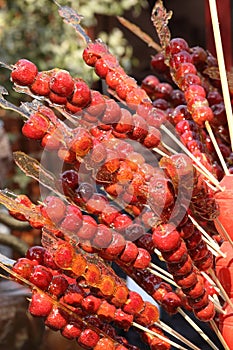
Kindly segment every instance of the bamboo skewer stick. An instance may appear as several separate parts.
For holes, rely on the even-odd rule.
[[[219,182],[213,175],[210,171],[206,169],[204,165],[184,146],[181,141],[177,139],[177,138],[166,126],[162,125],[161,126],[160,128],[177,144],[193,161],[197,164],[200,169],[202,169],[206,177],[217,187],[222,191],[223,191],[222,187],[220,186]]]
[[[184,318],[194,329],[210,346],[211,348],[215,350],[220,350],[217,347],[211,340],[203,331],[186,313],[180,308],[178,308],[178,311]]]
[[[178,286],[174,281],[174,280],[169,278],[163,274],[157,271],[150,268],[147,268],[148,272],[149,271],[153,274],[159,277],[165,281],[176,287],[178,287]]]
[[[159,321],[154,324],[159,327],[165,331],[170,334],[174,337],[185,343],[187,345],[194,350],[202,350],[199,348],[191,342],[186,338],[169,326],[165,323],[161,321]]]
[[[143,331],[144,332],[145,332],[157,337],[158,338],[164,341],[177,348],[177,349],[184,350],[188,350],[188,349],[183,347],[180,345],[161,335],[146,328],[134,322],[133,321],[132,325],[137,328]]]
[[[233,115],[230,96],[229,91],[227,76],[226,72],[225,63],[222,44],[221,36],[219,28],[219,24],[217,8],[215,0],[209,0],[209,4],[211,17],[214,36],[216,51],[218,62],[219,70],[221,81],[223,96],[223,98],[225,106],[227,118],[230,137],[231,143],[231,148],[233,152]]]
[[[203,236],[203,241],[204,239],[207,244],[209,243],[209,244],[212,248],[218,252],[218,255],[221,255],[224,259],[226,256],[221,250],[219,246],[211,237],[198,223],[191,215],[188,215],[188,216],[196,228],[201,232]]]
[[[217,326],[214,320],[211,320],[210,323],[215,332],[223,346],[225,350],[231,350],[228,346],[220,331]]]
[[[230,173],[227,167],[226,163],[219,147],[215,137],[213,133],[212,129],[208,121],[206,121],[205,124],[205,126],[207,130],[212,142],[219,159],[223,169],[226,175],[229,175]]]

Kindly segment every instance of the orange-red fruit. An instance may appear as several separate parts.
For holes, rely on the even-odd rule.
[[[67,97],[71,95],[74,89],[74,83],[73,79],[69,73],[69,71],[57,69],[59,70],[55,70],[51,76],[49,86],[52,91],[60,96]]]
[[[140,313],[144,308],[145,304],[142,298],[139,293],[133,291],[129,291],[129,296],[124,306],[123,305],[123,310],[127,313],[134,315]]]
[[[83,157],[88,154],[93,145],[93,142],[91,137],[89,133],[84,129],[80,127],[79,127],[73,130],[73,132],[74,138],[73,136],[72,141],[70,145],[71,150],[75,153],[77,157]]]
[[[32,84],[38,72],[38,70],[35,64],[30,61],[26,59],[21,59],[16,62],[16,63],[11,73],[11,77],[14,83],[15,83],[22,86],[27,86]]]
[[[95,41],[97,42],[92,42],[88,44],[88,46],[84,49],[83,54],[83,58],[86,64],[91,65],[89,66],[94,66],[97,60],[98,59],[102,56],[107,54],[108,52],[107,46],[101,42],[99,42]]]
[[[25,123],[22,128],[22,132],[24,136],[29,137],[27,138],[35,139],[39,140],[43,138],[48,130],[49,126],[50,123],[48,119],[40,113],[38,112],[33,113],[35,114],[31,114],[29,118]]]

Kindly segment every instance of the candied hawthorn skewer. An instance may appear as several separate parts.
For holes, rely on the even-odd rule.
[[[60,275],[55,272],[54,277],[50,270],[50,269],[37,264],[36,257],[41,263],[44,259],[46,251],[43,247],[32,247],[27,255],[31,260],[23,258],[19,259],[13,266],[13,271],[20,274],[24,278],[29,279],[30,283],[34,283],[37,287],[49,292],[53,299],[59,298],[63,306],[67,303],[71,305],[81,306],[84,312],[93,313],[97,313],[97,316],[102,320],[110,322],[113,321],[116,325],[127,329],[132,325],[138,327],[146,332],[148,331],[145,326],[152,324],[158,319],[158,311],[156,306],[152,305],[148,302],[143,302],[139,294],[135,292],[129,292],[129,296],[124,305],[123,310],[118,309],[103,299],[92,297],[89,293],[85,297],[85,293],[80,290],[80,286],[72,289],[67,282],[67,277]],[[66,325],[64,319],[57,308],[51,310],[51,302],[49,306],[46,302],[44,307],[42,304],[41,295],[39,295],[39,300],[40,308],[38,311],[36,304],[38,298],[35,299],[29,308],[29,310],[32,314],[38,316],[47,316],[45,324],[54,329],[59,329]],[[134,316],[135,314],[135,320],[140,323],[138,324],[133,321]],[[45,281],[41,282],[41,277],[43,276]],[[49,263],[51,267],[51,257],[50,256]],[[171,342],[175,347],[179,346],[172,342]],[[71,283],[70,277],[68,277],[69,283]],[[164,336],[160,339],[165,340]],[[129,315],[125,314],[125,310]],[[153,336],[157,336],[154,332]],[[178,348],[183,349],[183,347],[179,347]],[[134,307],[138,305],[136,309]]]

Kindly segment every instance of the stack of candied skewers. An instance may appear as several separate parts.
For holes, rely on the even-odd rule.
[[[116,333],[119,328],[128,331],[131,327],[139,332],[144,342],[152,349],[169,349],[173,346],[179,349],[199,348],[160,320],[157,306],[143,300],[139,293],[130,290],[108,264],[113,261],[171,315],[179,313],[190,323],[212,349],[219,349],[183,310],[192,311],[198,320],[210,323],[225,349],[232,349],[227,335],[220,332],[215,319],[217,314],[224,319],[233,304],[224,280],[215,276],[215,261],[219,267],[229,253],[219,248],[223,240],[232,242],[222,216],[222,205],[217,197],[223,190],[222,178],[231,178],[229,169],[232,165],[231,132],[224,131],[231,118],[226,118],[221,90],[214,87],[209,73],[217,70],[216,60],[201,48],[192,48],[181,38],[171,39],[167,24],[171,14],[164,9],[162,2],[158,1],[151,16],[164,50],[152,59],[152,65],[172,78],[176,86],[161,82],[154,76],[145,77],[141,87],[122,68],[103,42],[90,40],[80,25],[80,18],[71,8],[59,6],[59,12],[87,42],[82,57],[106,83],[113,98],[91,89],[82,78],[73,78],[68,71],[61,69],[39,72],[35,64],[23,58],[13,65],[1,64],[10,70],[14,89],[35,99],[31,102],[17,107],[4,98],[5,91],[2,87],[0,105],[19,113],[25,120],[22,132],[26,137],[39,141],[44,150],[41,163],[21,152],[14,153],[15,162],[28,175],[40,182],[43,196],[41,203],[35,204],[25,195],[15,195],[6,190],[0,192],[0,202],[8,208],[11,215],[20,220],[26,220],[32,226],[42,230],[42,246],[31,247],[24,258],[12,263],[2,256],[1,267],[20,283],[26,284],[33,291],[28,311],[33,315],[44,318],[46,325],[69,339],[76,339],[80,346],[91,349],[126,349],[137,348]],[[59,174],[54,174],[43,166],[45,154],[52,152],[60,167]],[[152,262],[155,253],[166,265],[166,270]],[[185,347],[168,338],[167,333],[186,344]],[[225,153],[227,161],[222,157],[221,149]]]

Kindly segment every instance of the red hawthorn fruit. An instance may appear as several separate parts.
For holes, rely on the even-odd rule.
[[[82,227],[78,230],[77,235],[80,239],[88,240],[94,238],[97,231],[98,226],[95,220],[91,216],[87,215],[83,215],[83,222]]]
[[[101,42],[96,41],[88,44],[88,46],[84,49],[83,54],[83,58],[86,64],[91,65],[89,66],[94,66],[97,60],[98,59],[104,55],[105,55],[108,53],[108,49],[106,45]]]
[[[119,214],[115,219],[112,224],[115,229],[116,230],[121,233],[125,231],[128,226],[132,224],[132,219],[126,214]]]
[[[65,277],[64,277],[61,275],[54,275],[52,279],[49,286],[48,287],[48,292],[54,296],[59,297],[63,295],[68,287],[68,282]]]
[[[117,86],[123,82],[124,82],[124,78],[126,77],[126,73],[124,71],[121,67],[118,67],[113,70],[108,71],[106,77],[106,83],[111,89],[115,90]]]
[[[115,289],[113,295],[113,297],[111,299],[111,303],[115,305],[116,307],[120,307],[124,304],[126,303],[128,296],[129,291],[128,290],[127,286],[123,285],[117,285]]]
[[[47,317],[45,321],[45,325],[54,330],[60,330],[66,326],[67,322],[67,318],[66,314],[62,310],[55,306],[54,305],[51,311]]]
[[[153,228],[152,240],[153,238],[154,247],[161,251],[162,252],[168,252],[173,250],[177,248],[180,244],[181,240],[179,232],[177,231],[173,225],[169,224],[166,224]]]
[[[71,267],[74,256],[74,252],[72,247],[67,243],[64,242],[59,245],[54,254],[54,260],[55,262],[60,268],[65,269],[70,269]]]
[[[48,316],[50,312],[52,309],[53,305],[51,300],[46,294],[35,291],[33,291],[33,292],[30,304],[29,305],[29,311],[33,316],[44,317]]]
[[[114,232],[112,235],[112,240],[108,247],[104,250],[106,255],[107,254],[108,254],[112,256],[114,260],[123,250],[125,246],[126,242],[123,236],[120,234]]]
[[[123,307],[123,311],[127,312],[126,313],[134,315],[139,313],[144,309],[145,305],[145,304],[142,298],[139,293],[132,291],[130,291],[129,294],[128,298],[126,302]]]
[[[77,340],[78,344],[85,348],[94,348],[98,342],[100,338],[98,334],[93,330],[88,328],[87,328],[83,331],[82,332]]]
[[[105,110],[106,106],[105,99],[101,93],[99,91],[91,90],[91,101],[89,105],[86,109],[86,112],[92,115],[97,117],[103,114]]]
[[[106,100],[106,108],[104,113],[101,117],[101,119],[102,123],[107,124],[112,124],[116,123],[120,120],[121,116],[121,109],[118,103],[113,100],[114,99],[108,99],[110,100]]]
[[[49,219],[54,223],[56,224],[60,222],[65,216],[66,210],[66,206],[63,201],[59,198],[54,196],[47,196],[45,200],[44,201],[44,205],[41,209],[42,215]]]
[[[60,105],[64,105],[65,106],[67,102],[67,98],[63,96],[61,96],[57,94],[52,91],[51,90],[48,96],[49,100],[54,104]]]
[[[28,86],[32,84],[36,76],[37,76],[38,70],[35,64],[30,61],[26,59],[20,59],[15,64],[11,73],[11,78],[13,81],[15,83],[22,86]]]
[[[177,312],[177,308],[182,306],[180,297],[173,292],[168,292],[163,296],[161,304],[169,314],[174,314]]]
[[[85,274],[85,271],[87,267],[87,262],[85,257],[81,254],[76,254],[73,259],[71,267],[72,272],[78,277],[79,277]]]
[[[120,256],[120,260],[125,263],[129,263],[134,262],[138,254],[138,249],[136,245],[132,242],[130,241],[126,241],[126,244],[124,249]]]
[[[138,248],[138,254],[135,261],[134,260],[133,266],[134,268],[139,269],[144,269],[148,267],[151,261],[151,256],[148,252],[148,251],[142,248]]]
[[[98,310],[101,304],[101,299],[96,297],[92,295],[88,295],[90,296],[87,296],[83,299],[81,304],[82,308],[83,309],[89,314],[93,314],[97,313]]]
[[[161,138],[161,134],[159,130],[158,129],[151,126],[149,126],[148,131],[148,133],[143,141],[143,145],[147,148],[153,148],[158,146],[160,142]]]
[[[81,80],[76,80],[74,84],[74,90],[72,95],[70,101],[72,104],[81,108],[83,108],[90,104],[91,100],[91,92],[89,87],[84,81],[80,79]]]
[[[113,341],[107,338],[101,338],[98,342],[94,348],[94,350],[104,350],[102,349],[109,350],[115,350],[115,346]]]
[[[215,307],[214,305],[210,300],[209,303],[203,308],[195,310],[194,311],[195,316],[200,320],[204,322],[208,322],[214,318],[215,312]]]
[[[53,277],[51,271],[50,273],[49,269],[41,265],[36,265],[38,266],[35,266],[29,278],[29,281],[35,285],[42,290],[46,290],[51,282]]]
[[[46,251],[46,249],[44,247],[40,246],[33,246],[29,248],[26,254],[26,258],[33,261],[34,259],[38,264],[43,265],[44,261],[44,255]]]
[[[74,322],[69,322],[71,323],[66,324],[64,328],[61,331],[62,336],[63,336],[68,339],[73,340],[71,339],[75,339],[79,337],[82,331],[82,329],[79,324]]]
[[[113,295],[115,288],[115,281],[113,277],[105,275],[102,279],[98,287],[103,295],[104,296],[108,296],[108,297]]]
[[[101,272],[98,266],[94,264],[89,263],[84,275],[85,281],[86,279],[87,284],[90,284],[92,286],[99,284],[101,276]]]
[[[112,223],[120,213],[118,208],[112,205],[105,205],[105,206],[103,210],[99,215],[99,219],[102,223],[108,225],[106,226],[110,226]]]
[[[118,122],[114,127],[117,132],[122,133],[127,133],[132,131],[134,125],[133,122],[133,117],[130,112],[126,109],[121,109],[121,116]]]
[[[73,130],[73,132],[74,137],[73,137],[70,145],[70,149],[76,154],[76,157],[83,157],[88,154],[88,152],[92,149],[93,145],[93,142],[91,136],[88,131],[80,127],[79,127]]]
[[[134,319],[133,315],[130,315],[124,312],[120,309],[117,309],[114,316],[114,324],[122,329],[126,331],[128,331],[131,326]]]
[[[36,262],[28,259],[29,258],[19,258],[14,264],[12,268],[12,271],[15,272],[22,277],[28,280],[29,279],[31,274],[33,271],[36,264]]]
[[[69,72],[65,70],[57,69],[52,73],[50,80],[49,86],[52,91],[53,92],[58,95],[60,96],[67,97],[71,95],[74,89],[74,81]]]
[[[89,199],[86,203],[86,208],[88,212],[88,213],[96,215],[101,214],[101,213],[104,209],[107,203],[107,202],[106,198],[102,195],[97,193],[94,193]]]
[[[142,81],[141,88],[146,91],[146,92],[150,97],[153,96],[155,89],[156,86],[160,83],[158,78],[156,76],[152,75],[147,75]]]
[[[92,245],[95,247],[100,248],[104,248],[108,247],[112,240],[112,236],[113,234],[111,229],[106,226],[102,224],[99,224],[98,227],[97,231],[93,239],[92,240]]]
[[[110,322],[114,320],[114,316],[116,311],[116,307],[115,306],[108,303],[107,301],[103,300],[100,305],[97,312],[98,317],[106,322]]]
[[[80,305],[84,297],[84,292],[82,288],[75,283],[76,284],[69,284],[68,288],[67,288],[63,297],[62,298],[63,301],[69,305],[76,307]]]
[[[82,214],[79,208],[78,208],[74,205],[68,205],[66,211],[65,217],[61,224],[60,229],[62,230],[69,231],[75,233],[78,231],[82,224]]]
[[[23,135],[29,138],[38,140],[42,139],[45,135],[49,128],[50,123],[48,119],[40,113],[38,112],[34,112],[36,113],[31,114],[29,118],[25,123],[22,128],[22,131]]]
[[[34,95],[35,94],[41,96],[45,96],[49,95],[50,91],[49,83],[50,81],[50,76],[49,72],[43,71],[37,74],[33,82],[30,87],[30,89]]]
[[[144,309],[137,315],[135,321],[144,326],[148,327],[152,325],[159,320],[159,312],[157,307],[149,302],[147,302],[146,300]]]
[[[109,70],[109,65],[107,61],[106,60],[106,54],[104,57],[97,59],[96,63],[95,64],[95,72],[101,79],[105,79],[106,76]],[[108,56],[110,56],[109,54]]]

